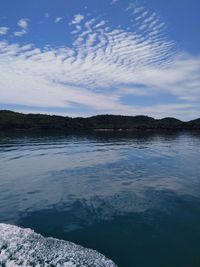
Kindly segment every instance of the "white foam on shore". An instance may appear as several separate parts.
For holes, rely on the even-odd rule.
[[[11,267],[19,267],[17,266],[30,267],[34,266],[37,267],[55,266],[62,267],[60,266],[69,267],[117,267],[113,262],[94,250],[84,248],[80,246],[70,242],[56,239],[52,238],[45,238],[39,234],[36,234],[33,230],[29,229],[23,229],[19,227],[6,224],[0,224],[0,266]]]

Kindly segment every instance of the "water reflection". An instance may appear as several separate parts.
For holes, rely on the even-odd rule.
[[[174,133],[154,134],[146,132],[144,133],[100,133],[76,135],[44,135],[40,134],[0,136],[0,221],[30,227],[43,234],[67,239],[98,250],[124,267],[139,263],[139,258],[149,242],[158,250],[161,243],[164,249],[171,240],[166,236],[166,232],[173,238],[172,232],[176,230],[178,237],[174,242],[184,250],[181,242],[180,229],[185,229],[184,238],[191,240],[189,233],[194,232],[192,242],[200,246],[200,241],[198,242],[200,219],[200,161],[200,135],[196,133]],[[160,266],[162,265],[148,265],[146,261],[135,266]],[[157,256],[158,261],[162,260],[163,250]],[[196,256],[195,247],[188,257]],[[172,262],[162,266],[176,266]],[[123,251],[120,258],[119,248]],[[135,258],[131,257],[135,249]],[[109,242],[105,236],[110,235]],[[163,238],[167,243],[163,245]],[[131,245],[131,249],[128,244],[127,239]]]

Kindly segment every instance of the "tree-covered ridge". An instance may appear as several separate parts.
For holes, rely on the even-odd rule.
[[[0,130],[34,130],[36,129],[41,130],[45,129],[54,130],[103,130],[115,130],[148,129],[169,129],[173,130],[182,129],[200,129],[200,119],[193,120],[188,122],[184,122],[180,120],[173,118],[155,119],[151,117],[145,116],[132,116],[110,115],[100,115],[94,116],[87,118],[75,118],[52,115],[32,114],[26,114],[5,110],[0,110]]]

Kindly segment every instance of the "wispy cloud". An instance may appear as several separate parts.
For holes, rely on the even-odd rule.
[[[55,19],[55,23],[59,23],[63,18],[62,17],[58,17]]]
[[[0,28],[0,35],[6,35],[8,33],[9,29],[8,27],[3,26],[1,27]]]
[[[145,9],[146,8],[142,6],[138,6],[137,3],[130,3],[126,9],[126,11],[133,11],[131,12],[135,14],[139,13]]]
[[[73,32],[74,39],[73,44],[69,47],[55,48],[47,47],[40,49],[32,45],[22,46],[5,42],[0,42],[0,98],[2,103],[15,104],[37,107],[66,108],[70,109],[78,105],[82,106],[82,110],[86,109],[98,113],[129,114],[146,114],[158,117],[171,116],[190,118],[200,111],[199,103],[200,99],[200,58],[181,52],[177,52],[174,42],[167,39],[164,34],[164,26],[155,13],[147,12],[144,8],[135,10],[130,8],[127,12],[131,12],[138,23],[134,31],[128,31],[124,29],[109,28],[106,21],[94,18],[87,20],[80,14],[74,16],[72,24],[75,28]],[[146,98],[161,94],[168,94],[174,96],[174,103],[147,105],[132,105],[124,103],[124,97],[136,97],[141,96]]]
[[[72,20],[72,24],[80,24],[83,19],[84,19],[84,15],[80,14],[76,14],[75,16],[74,14],[74,19]]]
[[[23,29],[27,29],[28,27],[28,19],[23,19],[25,18],[21,19],[18,21],[18,26],[22,28]]]
[[[29,20],[25,18],[23,18],[19,20],[17,24],[18,24],[18,25],[21,29],[20,31],[16,31],[14,32],[14,36],[19,37],[20,37],[28,33],[28,22]]]
[[[119,0],[112,0],[111,2],[111,6],[112,5],[116,4]]]
[[[49,13],[45,13],[44,16],[47,20],[50,16]]]
[[[97,24],[95,25],[95,29],[96,29],[105,25],[107,23],[105,22],[107,21],[103,20],[101,21]]]
[[[27,31],[26,30],[22,30],[20,31],[16,31],[14,32],[14,36],[19,37],[23,36],[23,35],[27,34]]]

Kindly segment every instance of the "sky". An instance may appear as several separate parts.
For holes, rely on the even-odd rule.
[[[0,0],[0,109],[7,109],[27,113],[36,113],[55,114],[72,117],[81,116],[85,117],[100,114],[145,115],[157,118],[174,117],[184,120],[190,120],[200,117],[200,18],[199,14],[200,6],[200,0],[75,0]]]

